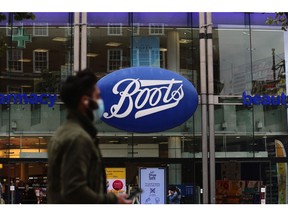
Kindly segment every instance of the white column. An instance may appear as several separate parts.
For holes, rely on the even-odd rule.
[[[206,44],[205,37],[204,37],[206,33],[205,26],[205,13],[200,11],[199,16],[199,24],[200,56],[200,86],[201,92],[200,90],[201,100],[201,108],[202,114],[201,118],[202,122],[201,128],[202,126],[202,174],[203,200],[203,204],[207,204],[209,203],[209,199],[208,176],[208,139],[207,134],[208,136],[207,125],[207,117],[208,119],[207,112],[207,86],[206,81],[207,83],[206,68]]]
[[[179,137],[169,137],[168,140],[168,157],[171,158],[181,158],[181,138]],[[170,164],[169,167],[169,184],[181,184],[182,182],[182,169],[181,164]]]
[[[81,31],[81,70],[83,70],[87,68],[87,12],[83,12],[82,14]]]
[[[180,53],[179,38],[179,34],[178,32],[173,30],[168,32],[167,41],[167,66],[169,70],[176,72],[180,72]]]

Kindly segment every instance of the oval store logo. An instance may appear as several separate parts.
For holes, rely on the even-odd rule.
[[[105,111],[101,119],[108,124],[122,130],[133,132],[147,133],[152,132],[160,132],[177,126],[183,123],[191,117],[196,110],[198,103],[198,95],[193,85],[187,79],[176,73],[165,69],[150,67],[133,67],[116,71],[104,77],[98,81],[98,85],[105,104]]]

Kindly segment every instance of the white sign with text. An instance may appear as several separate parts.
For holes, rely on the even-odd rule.
[[[140,197],[140,203],[143,204],[165,204],[166,202],[166,172],[165,168],[141,168],[139,169],[140,181],[140,187],[143,191],[143,192]]]

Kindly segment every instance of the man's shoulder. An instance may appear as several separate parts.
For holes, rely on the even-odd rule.
[[[62,134],[64,133],[66,136],[66,134],[70,134],[71,137],[76,137],[80,135],[89,138],[87,137],[91,137],[89,135],[83,128],[79,123],[72,121],[70,121],[68,120],[56,131],[55,135]]]
[[[57,129],[54,135],[51,139],[51,142],[59,142],[63,144],[72,142],[76,139],[81,140],[86,143],[90,141],[91,142],[93,142],[92,139],[86,131],[80,125],[75,122],[72,122],[66,121],[64,124]]]

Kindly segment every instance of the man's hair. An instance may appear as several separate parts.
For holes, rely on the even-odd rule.
[[[79,103],[83,95],[86,95],[91,97],[95,87],[96,81],[97,83],[97,78],[94,73],[88,70],[84,70],[84,71],[77,72],[75,76],[69,76],[66,80],[62,85],[61,91],[60,94],[61,99],[65,104],[68,109],[77,109]]]

